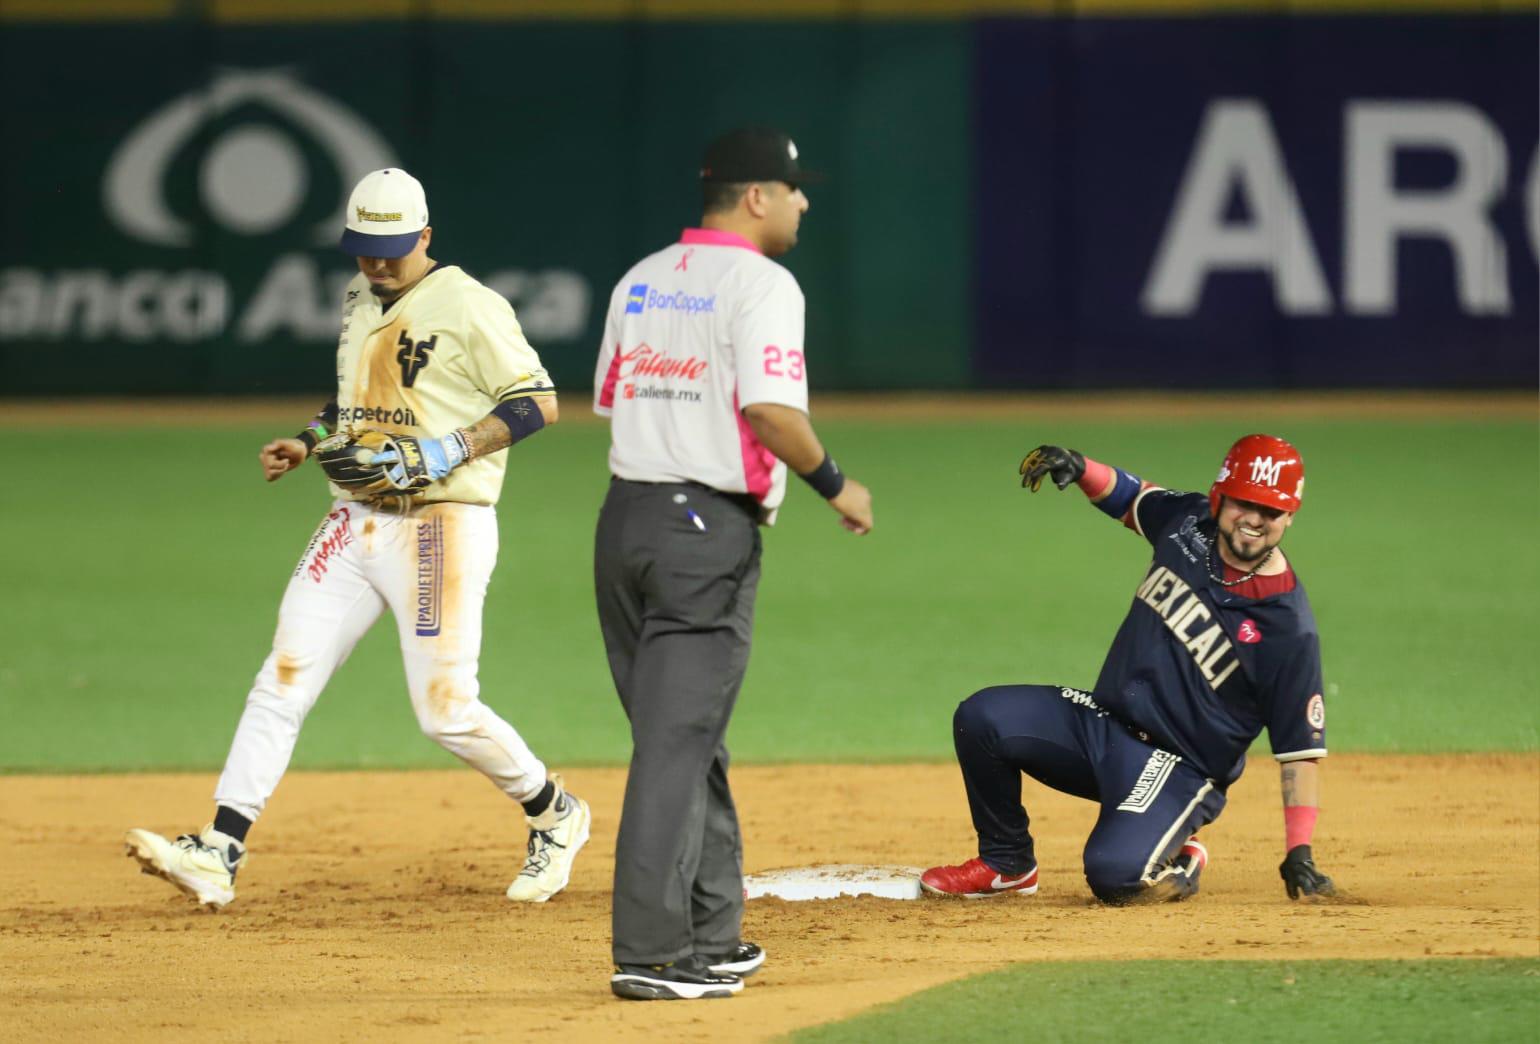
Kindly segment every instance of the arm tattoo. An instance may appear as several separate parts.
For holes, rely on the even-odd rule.
[[[467,462],[507,448],[512,442],[509,429],[502,419],[489,415],[470,427],[458,429],[465,443],[467,450]]]

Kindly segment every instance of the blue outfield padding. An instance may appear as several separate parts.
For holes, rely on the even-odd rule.
[[[1536,16],[1520,14],[1033,19],[981,20],[975,34],[976,377],[980,382],[1033,386],[1525,386],[1537,380],[1537,254],[1540,250],[1540,163],[1537,159]]]

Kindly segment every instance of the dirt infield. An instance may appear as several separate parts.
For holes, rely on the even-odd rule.
[[[1445,420],[1478,417],[1486,419],[1540,419],[1540,400],[1534,391],[1440,392],[1369,390],[1290,392],[1241,390],[1220,392],[914,392],[814,395],[812,413],[817,419],[901,419],[956,422],[1053,418],[1114,420],[1242,417],[1248,420],[1313,417],[1351,419]],[[45,425],[174,427],[179,426],[220,427],[274,425],[283,432],[300,425],[320,406],[324,395],[306,397],[203,399],[0,399],[0,429]],[[563,395],[562,423],[599,423],[589,408],[587,390]]]
[[[6,1040],[161,1039],[171,1030],[199,1030],[225,1040],[526,1038],[544,1031],[565,1042],[643,1037],[698,1041],[757,1040],[850,1015],[920,989],[1015,961],[1069,959],[1537,956],[1540,758],[1531,755],[1330,758],[1317,854],[1348,895],[1332,904],[1288,903],[1276,872],[1282,833],[1275,770],[1262,758],[1233,790],[1226,815],[1204,834],[1214,856],[1198,899],[1182,905],[1112,910],[1091,902],[1078,867],[1092,807],[1028,784],[1044,880],[1039,895],[982,902],[849,900],[795,903],[759,899],[749,904],[744,935],[765,945],[772,958],[740,997],[689,1004],[627,1004],[608,995],[608,892],[623,771],[579,768],[568,781],[594,804],[595,830],[568,891],[544,906],[513,906],[501,894],[523,852],[507,802],[471,772],[293,774],[256,830],[239,900],[220,915],[205,914],[122,856],[121,833],[133,825],[173,832],[197,826],[213,782],[206,776],[11,777],[0,780],[0,995]],[[825,862],[922,864],[969,855],[970,838],[960,780],[951,765],[748,767],[733,772],[747,839],[746,870]]]

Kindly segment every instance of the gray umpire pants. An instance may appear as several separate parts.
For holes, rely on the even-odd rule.
[[[631,726],[633,747],[618,836],[613,891],[613,958],[618,964],[663,964],[695,953],[723,956],[739,943],[743,901],[741,834],[728,783],[728,754],[723,741],[748,662],[761,550],[757,521],[747,499],[688,484],[649,484],[612,480],[596,531],[595,580],[598,615],[614,682]]]

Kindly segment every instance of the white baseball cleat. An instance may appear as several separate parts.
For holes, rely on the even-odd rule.
[[[143,873],[161,877],[205,907],[216,910],[222,908],[235,898],[234,879],[246,856],[245,846],[234,838],[216,830],[209,824],[199,835],[185,834],[172,841],[148,830],[134,829],[126,833],[126,854],[139,862]]]
[[[566,792],[560,775],[553,774],[549,777],[556,787],[556,793],[546,811],[535,817],[525,817],[530,828],[525,865],[505,893],[510,900],[525,902],[545,902],[567,886],[576,855],[590,837],[591,813],[587,802]]]

